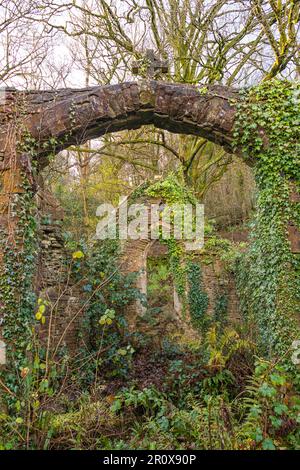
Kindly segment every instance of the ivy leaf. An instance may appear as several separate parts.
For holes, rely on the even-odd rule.
[[[287,413],[288,409],[288,407],[284,404],[279,403],[274,406],[274,412],[279,415],[282,415],[283,413]]]
[[[254,438],[256,442],[261,442],[263,440],[263,436],[262,431],[260,428],[257,428],[254,435]]]
[[[120,399],[116,399],[112,405],[111,408],[112,411],[115,412],[119,411],[122,407],[122,403]]]
[[[276,450],[276,448],[272,440],[273,439],[267,438],[263,440],[262,446],[263,450]]]
[[[122,349],[118,349],[118,351],[117,351],[119,355],[124,356],[128,353],[127,352],[126,350],[121,348]]]
[[[91,292],[92,290],[92,286],[91,284],[87,284],[83,286],[83,290],[86,292]]]
[[[255,405],[251,407],[250,412],[251,416],[255,418],[257,418],[261,415],[262,411],[259,405]]]
[[[285,376],[284,378],[283,376],[276,374],[271,374],[270,377],[272,384],[276,386],[283,386],[286,382]]]
[[[270,386],[265,382],[259,387],[259,392],[263,397],[267,397],[270,398],[275,396],[276,394],[277,393],[275,388]]]
[[[280,418],[272,416],[270,416],[270,420],[272,424],[272,426],[276,429],[277,429],[281,426],[282,422],[282,420]]]

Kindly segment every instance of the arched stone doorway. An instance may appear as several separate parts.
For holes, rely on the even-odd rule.
[[[120,259],[120,268],[123,274],[134,274],[136,278],[135,285],[144,297],[144,302],[137,300],[126,307],[126,317],[130,331],[135,332],[138,328],[138,323],[147,312],[149,305],[148,287],[149,279],[149,272],[148,259],[156,253],[159,246],[161,251],[165,256],[168,250],[166,245],[162,243],[160,239],[153,239],[150,232],[155,228],[151,224],[151,204],[160,205],[164,206],[166,202],[162,199],[144,198],[135,201],[135,203],[142,204],[147,209],[147,213],[146,217],[148,226],[147,233],[141,239],[135,239],[129,238],[122,243],[122,253]],[[178,324],[185,325],[187,329],[188,321],[183,322],[182,311],[182,306],[174,284],[173,279],[169,279],[171,286],[172,307],[174,314],[170,320]],[[165,228],[171,231],[172,227],[165,224]],[[162,226],[162,220],[157,224]]]
[[[26,240],[19,214],[21,210],[24,217],[31,217],[24,202],[28,202],[38,188],[37,175],[47,164],[50,156],[74,144],[83,143],[90,139],[102,136],[106,133],[115,132],[125,129],[135,129],[148,124],[173,132],[201,136],[232,151],[233,131],[239,95],[237,91],[224,86],[212,86],[204,89],[185,85],[145,80],[145,81],[77,90],[71,90],[20,92],[14,89],[2,90],[0,108],[0,157],[1,187],[0,202],[0,239],[3,249],[0,254],[0,269],[5,271],[7,250],[14,252],[14,258],[19,266],[25,263],[17,258],[23,253]],[[19,307],[23,301],[23,294],[16,290],[13,307],[8,308],[7,300],[2,301],[0,315],[11,322],[18,315]],[[299,243],[294,243],[295,233],[289,230],[293,247],[299,247]],[[22,274],[15,286],[21,285]],[[249,158],[246,163],[254,164]],[[14,297],[13,289],[9,298]],[[265,136],[262,128],[261,135]]]
[[[126,307],[126,317],[131,332],[145,331],[146,316],[152,317],[152,328],[154,332],[152,336],[156,335],[167,338],[169,332],[183,335],[194,339],[199,338],[199,330],[194,327],[188,304],[184,307],[182,300],[178,294],[174,280],[170,271],[170,263],[167,245],[158,240],[152,240],[148,239],[128,240],[123,244],[120,268],[124,274],[135,273],[136,277],[135,286],[143,293],[145,300],[145,305],[138,300]],[[234,274],[228,270],[226,264],[217,253],[208,254],[205,250],[196,250],[190,254],[192,261],[201,267],[201,280],[203,292],[207,295],[207,309],[205,313],[213,321],[218,304],[222,297],[226,302],[224,314],[227,324],[233,325],[241,322],[241,315]],[[151,282],[151,274],[155,273],[155,266],[163,266],[168,274],[166,279],[157,288],[157,296],[152,306],[151,297],[148,287]],[[151,310],[156,310],[157,320],[162,324],[155,328]],[[190,287],[187,281],[186,288],[187,298]],[[164,299],[164,293],[168,300]]]

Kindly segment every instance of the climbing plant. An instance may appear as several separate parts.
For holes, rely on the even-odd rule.
[[[300,223],[300,203],[293,201],[292,193],[300,191],[300,145],[299,106],[300,84],[286,81],[272,80],[243,92],[240,102],[237,106],[237,115],[234,134],[236,148],[241,149],[244,157],[255,162],[255,172],[258,189],[257,208],[253,225],[252,240],[249,252],[240,258],[238,264],[238,285],[244,314],[247,321],[255,325],[260,347],[265,355],[270,357],[286,355],[286,368],[294,369],[289,352],[293,339],[300,339],[298,322],[300,311],[300,271],[299,254],[293,254],[288,235],[288,227],[291,223],[299,229]]]
[[[94,242],[78,271],[79,278],[84,279],[83,291],[91,296],[86,308],[82,328],[84,343],[79,362],[82,362],[82,356],[96,358],[83,368],[80,368],[80,379],[86,384],[94,379],[100,369],[102,377],[104,373],[111,376],[124,376],[128,371],[133,350],[131,346],[132,335],[128,332],[126,317],[126,308],[131,302],[136,301],[144,302],[144,296],[135,285],[137,273],[121,274],[118,259],[120,252],[120,245],[118,240],[106,240]]]
[[[203,287],[202,273],[200,264],[190,261],[188,263],[188,300],[192,322],[194,326],[200,330],[200,332],[205,332],[209,324],[209,319],[207,315],[207,310],[209,301],[208,296]]]
[[[34,366],[33,344],[35,328],[35,318],[36,295],[34,289],[34,280],[37,264],[38,242],[38,213],[35,195],[36,187],[37,160],[36,156],[39,143],[28,131],[24,126],[23,121],[27,111],[22,96],[15,102],[16,112],[12,125],[13,131],[7,138],[15,139],[16,155],[12,153],[9,164],[10,172],[10,186],[7,191],[8,199],[6,210],[9,223],[0,229],[0,246],[2,253],[0,279],[0,315],[3,321],[1,328],[1,333],[7,348],[7,366],[0,374],[5,384],[6,397],[9,397],[9,404],[18,402],[25,384],[22,378],[22,371]],[[56,153],[57,140],[51,138],[43,144],[50,156]]]
[[[21,98],[16,105],[17,112],[14,124],[14,135],[6,138],[16,138],[17,159],[12,153],[10,160],[10,182],[11,192],[8,196],[7,208],[9,223],[1,228],[0,237],[0,243],[2,254],[0,280],[0,314],[3,321],[1,332],[7,348],[7,363],[6,370],[1,372],[1,376],[5,378],[5,384],[10,392],[7,396],[10,402],[16,402],[12,398],[18,396],[19,388],[23,385],[20,379],[21,371],[27,367],[30,354],[34,320],[35,295],[33,289],[33,279],[36,265],[37,243],[36,203],[34,196],[33,174],[36,170],[34,162],[30,161],[36,147],[36,142],[25,132],[20,123],[25,112]]]
[[[228,321],[228,296],[227,292],[221,292],[216,298],[214,310],[213,315],[214,320],[219,323],[221,328],[223,328],[227,325]]]
[[[32,194],[25,176],[23,174],[22,181],[23,192],[14,195],[11,205],[11,209],[17,219],[16,229],[12,240],[4,230],[2,234],[1,246],[3,251],[2,270],[0,278],[0,298],[1,314],[3,318],[2,335],[7,345],[7,359],[10,366],[5,375],[5,382],[12,394],[16,394],[19,385],[18,372],[27,366],[33,322],[35,297],[32,287],[35,264],[36,244],[36,233],[35,210]]]
[[[151,197],[160,198],[169,206],[173,206],[173,219],[176,211],[176,206],[180,209],[184,203],[194,205],[198,202],[190,190],[187,187],[185,183],[182,169],[179,169],[176,173],[172,173],[163,180],[150,185],[145,191],[146,195]],[[176,240],[173,233],[171,233],[169,238],[161,238],[162,242],[167,244],[168,248],[171,274],[173,278],[176,290],[182,302],[183,308],[183,312],[185,312],[187,305],[186,291],[187,289],[187,265],[184,247],[181,240]]]

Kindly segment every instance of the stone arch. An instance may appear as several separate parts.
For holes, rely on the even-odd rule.
[[[152,248],[157,244],[162,243],[158,240],[151,240],[147,239],[133,240],[129,239],[124,243],[120,260],[120,267],[121,271],[124,275],[133,274],[136,276],[133,286],[138,289],[144,297],[145,301],[148,302],[148,277],[149,273],[148,268],[148,259],[152,254]],[[171,286],[174,313],[171,320],[174,327],[183,331],[193,331],[188,313],[184,316],[182,314],[182,304],[176,290],[173,280]],[[128,326],[130,332],[134,332],[139,331],[139,324],[143,319],[144,315],[147,311],[147,307],[139,300],[135,300],[126,306],[126,319]]]
[[[168,246],[158,237],[154,239],[152,230],[157,226],[156,218],[153,226],[152,211],[152,205],[161,207],[167,205],[163,196],[151,197],[144,194],[138,198],[133,200],[129,199],[127,201],[129,211],[131,204],[143,205],[146,210],[143,214],[143,223],[139,217],[139,221],[146,229],[141,238],[135,239],[129,237],[123,241],[121,248],[120,265],[120,271],[125,275],[134,274],[133,287],[137,288],[143,296],[146,304],[138,299],[131,302],[126,306],[126,320],[128,325],[129,331],[134,332],[146,331],[150,333],[147,323],[147,312],[149,307],[151,312],[151,303],[149,306],[148,290],[149,275],[148,262],[149,258],[160,260],[164,259],[165,265],[169,267]],[[154,330],[154,337],[159,336],[154,341],[160,341],[162,336],[165,336],[170,329],[177,333],[180,331],[191,338],[197,339],[198,334],[193,326],[188,305],[183,306],[183,300],[177,292],[176,283],[170,272],[169,284],[170,290],[170,299],[167,304],[156,305],[155,308],[160,310],[159,319],[159,328]],[[160,220],[159,225],[171,233],[173,230],[172,222],[168,222]],[[185,251],[190,249],[189,244],[181,240],[182,249]],[[188,295],[189,288],[186,282],[186,295]]]
[[[238,91],[225,86],[213,86],[206,88],[148,80],[138,82],[129,82],[115,85],[99,86],[82,89],[64,89],[53,91],[32,91],[24,92],[9,88],[0,91],[0,216],[2,226],[8,226],[9,210],[10,202],[14,195],[23,193],[21,173],[25,173],[29,183],[35,192],[38,186],[36,174],[33,170],[34,165],[38,173],[49,164],[49,156],[57,153],[73,144],[80,144],[108,133],[129,129],[136,129],[142,126],[151,124],[159,128],[176,133],[201,136],[232,151],[233,130],[236,111],[236,103],[238,99]],[[11,216],[9,221],[10,229],[14,231],[14,225]]]
[[[204,137],[232,151],[232,134],[236,107],[233,103],[238,100],[238,91],[225,86],[213,86],[204,89],[186,85],[152,81],[141,81],[76,90],[69,89],[52,92],[45,91],[30,92],[21,94],[15,91],[11,95],[15,101],[22,98],[25,111],[24,126],[33,138],[37,140],[35,151],[41,167],[46,166],[49,149],[46,144],[49,140],[56,141],[51,151],[57,152],[73,144],[83,143],[89,139],[96,138],[108,133],[116,132],[126,129],[136,129],[142,126],[151,124],[157,127],[175,133],[196,135]]]

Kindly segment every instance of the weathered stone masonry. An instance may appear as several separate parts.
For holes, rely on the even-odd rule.
[[[79,335],[81,323],[84,315],[84,298],[82,289],[80,284],[75,283],[70,271],[72,259],[71,254],[65,249],[61,223],[63,219],[63,211],[51,193],[43,189],[37,196],[39,201],[39,232],[40,246],[35,288],[40,298],[47,302],[46,315],[46,324],[39,327],[39,333],[44,342],[48,341],[48,336],[50,333],[50,346],[53,351],[59,345],[66,346],[69,352],[75,353],[79,343]]]

